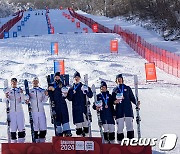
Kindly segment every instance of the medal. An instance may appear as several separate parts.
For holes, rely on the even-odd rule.
[[[74,95],[76,92],[76,90],[73,90]]]
[[[75,83],[73,87],[74,87],[73,93],[75,94],[76,93],[76,89],[79,87],[80,83],[79,82],[77,86],[75,86]]]
[[[102,93],[101,94],[105,104],[105,108],[107,109],[108,107],[107,103],[108,105],[108,100],[109,98],[107,94],[106,93],[106,98],[104,97]]]

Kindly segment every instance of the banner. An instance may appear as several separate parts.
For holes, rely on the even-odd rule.
[[[17,26],[17,30],[20,31],[21,31],[21,26]]]
[[[111,54],[112,53],[118,53],[118,40],[111,40],[110,45]]]
[[[61,75],[64,75],[65,73],[65,69],[64,60],[56,60],[58,61],[54,61],[54,75],[56,72],[60,72]]]
[[[2,154],[12,153],[15,154],[15,153],[20,154],[48,154],[152,154],[152,151],[151,146],[121,146],[118,144],[102,144],[102,138],[98,137],[53,137],[53,142],[51,143],[14,143],[10,144],[6,143],[2,143]]]
[[[9,30],[8,32],[4,32],[4,39],[10,38],[9,37]]]
[[[76,27],[79,28],[80,28],[80,22],[76,22]]]
[[[53,34],[54,34],[55,30],[54,32],[54,27],[51,27],[50,29],[50,33]]]
[[[71,21],[74,22],[75,22],[75,18],[72,18]]]
[[[58,55],[58,42],[52,42],[51,45],[51,55]]]
[[[98,24],[93,24],[92,27],[93,32],[96,33],[98,32]]]
[[[17,37],[17,32],[13,32],[13,37]]]
[[[156,70],[154,61],[153,63],[145,63],[146,78],[146,81],[157,81]]]
[[[21,26],[24,26],[25,25],[23,20],[22,22],[21,20]]]
[[[88,33],[88,28],[83,28],[84,33]]]

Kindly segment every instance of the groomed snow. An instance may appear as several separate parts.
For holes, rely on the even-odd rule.
[[[81,14],[87,17],[91,18],[101,24],[112,29],[114,28],[114,25],[118,25],[124,29],[130,30],[132,32],[142,37],[142,39],[143,39],[149,43],[150,43],[159,47],[160,48],[167,50],[167,51],[176,53],[180,55],[180,41],[166,41],[160,36],[156,33],[152,31],[149,31],[144,28],[131,23],[125,21],[123,17],[109,18],[108,18],[104,16],[97,16],[88,14],[80,10],[81,11],[77,11],[77,13]]]

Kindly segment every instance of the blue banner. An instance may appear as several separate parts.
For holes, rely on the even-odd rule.
[[[61,72],[60,67],[60,61],[54,61],[54,74],[57,72]]]
[[[17,30],[20,31],[21,31],[21,26],[17,26]]]
[[[17,37],[17,32],[13,32],[13,37]]]
[[[24,26],[25,25],[23,20],[22,22],[21,20],[21,26]]]
[[[8,32],[4,32],[4,39],[10,38],[9,37],[9,30]]]

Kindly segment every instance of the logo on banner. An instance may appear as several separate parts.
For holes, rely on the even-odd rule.
[[[94,141],[65,141],[61,140],[60,145],[61,151],[67,151],[74,150],[85,151],[83,150],[88,151],[92,151],[96,150],[94,148]]]
[[[76,147],[75,149],[78,150],[84,150],[85,149],[84,145],[84,141],[77,141],[75,142],[76,144],[75,148]]]

